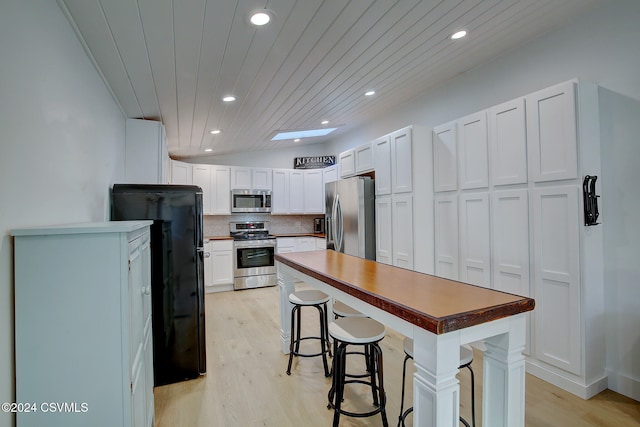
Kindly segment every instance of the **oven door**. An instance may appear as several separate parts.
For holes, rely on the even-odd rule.
[[[268,240],[246,241],[234,241],[234,260],[235,268],[234,275],[236,278],[243,277],[265,275],[275,275],[276,271],[275,266],[275,239]]]

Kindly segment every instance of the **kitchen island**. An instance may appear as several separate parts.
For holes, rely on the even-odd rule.
[[[525,360],[523,354],[526,335],[526,319],[524,313],[535,308],[533,299],[440,278],[328,250],[281,254],[275,255],[280,295],[281,346],[283,353],[288,354],[291,330],[289,294],[294,291],[296,281],[303,281],[405,335],[414,340],[414,425],[430,427],[454,427],[458,425],[459,409],[459,384],[456,378],[459,364],[459,346],[483,339],[487,348],[484,354],[483,409],[483,425],[516,427],[524,426]]]

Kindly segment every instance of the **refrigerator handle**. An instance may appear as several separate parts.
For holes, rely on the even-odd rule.
[[[343,233],[342,214],[340,204],[339,194],[337,194],[334,200],[333,219],[333,229],[335,245],[338,252],[344,252],[343,243]]]

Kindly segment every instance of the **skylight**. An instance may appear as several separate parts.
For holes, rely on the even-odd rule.
[[[274,135],[271,140],[274,141],[303,138],[315,137],[328,135],[330,133],[336,130],[338,128],[327,128],[307,130],[289,131],[283,132],[279,132]]]

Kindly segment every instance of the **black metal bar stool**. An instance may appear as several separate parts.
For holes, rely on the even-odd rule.
[[[287,371],[287,375],[291,374],[292,361],[294,356],[307,357],[311,357],[322,356],[325,374],[327,378],[330,374],[327,359],[327,352],[331,357],[331,346],[328,337],[328,326],[327,303],[329,300],[329,296],[322,292],[317,290],[304,290],[295,292],[289,294],[289,301],[293,304],[293,308],[291,312],[291,335],[289,361]],[[313,336],[301,337],[301,313],[300,308],[305,307],[314,307],[319,311],[320,329],[320,336]],[[317,353],[300,353],[300,341],[312,339],[319,340],[321,345],[321,351]]]
[[[407,337],[404,341],[403,345],[405,354],[403,369],[402,388],[402,392],[400,412],[398,427],[405,426],[405,418],[413,411],[413,407],[409,408],[403,413],[405,390],[406,367],[408,359],[413,359],[413,340]],[[473,352],[470,346],[466,345],[460,346],[460,362],[459,369],[468,368],[471,375],[471,397],[472,419],[472,426],[475,427],[475,412],[474,373],[471,367],[471,363],[473,362]],[[460,422],[464,424],[467,427],[471,427],[469,424],[464,418],[460,417]]]
[[[333,377],[332,386],[328,394],[328,409],[334,409],[333,427],[338,427],[340,414],[352,417],[368,417],[380,413],[382,417],[383,425],[388,426],[385,407],[386,403],[386,395],[384,390],[383,373],[383,356],[382,351],[378,344],[384,337],[386,333],[384,325],[368,317],[343,317],[335,320],[329,324],[329,334],[338,345],[334,355],[333,364]],[[342,408],[345,385],[353,383],[365,384],[371,387],[374,409],[366,412],[351,412]],[[366,356],[368,372],[362,375],[346,374],[346,365],[347,353],[347,346],[364,346],[369,349]]]

